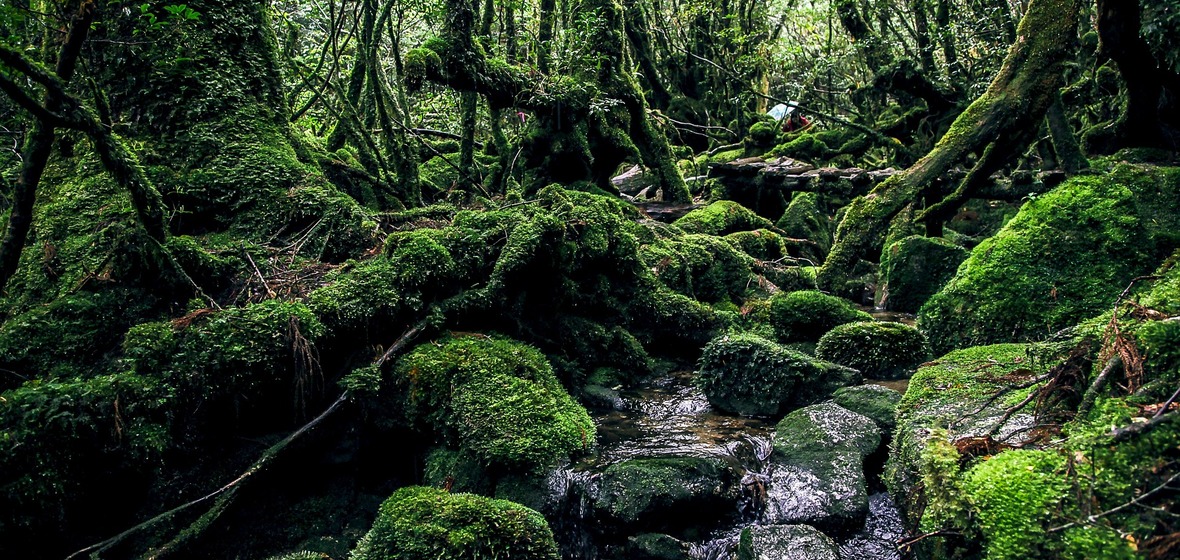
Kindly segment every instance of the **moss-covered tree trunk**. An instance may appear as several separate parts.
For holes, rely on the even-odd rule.
[[[852,269],[860,259],[877,260],[889,222],[905,207],[918,199],[937,177],[970,154],[982,151],[983,155],[956,191],[925,213],[932,222],[944,218],[946,212],[966,199],[989,175],[1007,162],[1009,157],[1023,149],[1039,127],[1049,106],[1062,85],[1063,64],[1074,42],[1079,11],[1078,0],[1032,0],[1020,25],[1017,39],[1010,49],[1003,65],[985,92],[962,113],[932,151],[912,166],[881,184],[867,195],[854,200],[837,230],[835,243],[818,276],[819,285],[827,290],[847,291]]]
[[[675,164],[666,137],[652,125],[646,100],[630,70],[622,8],[612,0],[597,0],[583,4],[581,9],[601,18],[590,41],[600,61],[596,73],[576,76],[538,76],[534,71],[490,58],[474,38],[474,11],[466,0],[449,0],[446,5],[446,25],[442,35],[411,52],[407,65],[408,79],[414,85],[426,78],[464,92],[475,92],[484,96],[494,110],[516,107],[534,112],[535,128],[522,159],[536,168],[535,189],[551,181],[565,182],[590,181],[610,190],[609,178],[623,161],[634,156],[652,172],[667,201],[687,201],[691,196]]]

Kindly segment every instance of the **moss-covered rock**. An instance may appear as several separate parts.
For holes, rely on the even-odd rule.
[[[740,333],[731,333],[713,340],[706,346],[698,364],[699,374],[698,382],[712,405],[722,410],[748,416],[778,416],[796,408],[824,400],[839,388],[859,383],[861,376],[854,370],[811,357],[755,335]]]
[[[643,245],[640,250],[640,256],[661,282],[670,289],[698,300],[711,303],[740,301],[748,290],[753,278],[751,270],[753,259],[725,240],[712,235],[691,234],[687,235],[676,235]]]
[[[790,256],[787,244],[782,236],[772,231],[764,229],[736,232],[725,236],[725,239],[738,249],[755,259],[762,261],[778,261]]]
[[[730,465],[718,458],[674,457],[632,459],[609,466],[603,471],[594,505],[595,509],[602,518],[633,527],[660,530],[682,529],[700,525],[707,519],[718,519],[734,509],[738,494],[738,476]]]
[[[1077,177],[1028,203],[996,236],[978,245],[950,283],[922,306],[918,320],[936,354],[955,348],[999,342],[1035,340],[1107,309],[1132,278],[1149,272],[1177,245],[1175,200],[1180,200],[1180,169],[1122,165],[1106,176]]]
[[[559,556],[552,532],[543,517],[536,512],[512,502],[424,487],[408,487],[397,491],[383,503],[371,530],[360,540],[350,556],[351,560],[418,560],[424,558],[449,558],[545,560],[557,560]]]
[[[833,401],[842,407],[872,419],[886,435],[892,434],[893,430],[896,425],[896,408],[903,395],[897,391],[879,385],[868,384],[842,388],[833,393]]]
[[[627,558],[637,560],[687,560],[691,559],[690,550],[690,545],[669,535],[657,533],[644,533],[628,538]]]
[[[396,405],[403,407],[407,420],[424,431],[437,433],[454,446],[469,451],[486,464],[527,469],[548,466],[577,451],[589,448],[595,442],[595,428],[586,411],[569,396],[540,352],[528,346],[505,338],[467,334],[421,345],[399,360],[393,378]]]
[[[811,261],[812,266],[818,266],[822,264],[832,244],[833,228],[829,215],[823,207],[818,193],[801,191],[793,194],[790,202],[782,216],[776,221],[776,226],[790,237],[812,241],[813,245],[800,246],[801,257]]]
[[[697,233],[720,236],[740,231],[748,231],[773,228],[773,224],[767,219],[757,215],[752,211],[733,201],[724,200],[715,202],[704,208],[693,210],[673,223],[687,233]]]
[[[905,377],[930,357],[924,335],[914,327],[900,323],[868,321],[843,324],[835,327],[821,337],[816,348],[816,357],[859,370],[865,377],[877,379],[895,379]]]
[[[775,294],[770,301],[770,320],[780,341],[785,342],[808,341],[817,341],[827,332],[838,325],[860,321],[872,321],[872,316],[865,312],[859,310],[846,300],[820,292],[811,290]]]
[[[1053,451],[1012,450],[981,462],[964,474],[962,490],[979,516],[976,524],[986,540],[985,553],[989,560],[1013,560],[1034,557],[1047,557],[1052,553],[1044,547],[1045,523],[1059,508],[1062,500],[1071,488],[1070,480],[1064,475],[1067,468],[1065,456]]]
[[[960,264],[967,259],[969,253],[961,247],[943,239],[920,236],[910,236],[887,246],[881,256],[876,304],[885,309],[915,314],[924,302],[940,290],[955,274]]]
[[[837,531],[858,528],[868,511],[868,494],[863,461],[881,445],[881,434],[873,420],[829,402],[803,408],[786,415],[776,426],[767,495],[766,522],[772,524],[805,523]]]
[[[809,525],[771,525],[750,527],[742,530],[737,551],[737,560],[838,560],[840,556],[835,541]]]

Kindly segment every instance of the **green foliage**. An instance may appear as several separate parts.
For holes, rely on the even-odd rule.
[[[866,377],[878,379],[893,379],[905,377],[929,357],[925,336],[915,328],[901,323],[869,321],[843,324],[835,327],[821,337],[816,348],[816,357],[859,370]]]
[[[698,233],[719,236],[741,231],[749,231],[759,229],[769,229],[774,226],[770,221],[756,214],[750,210],[733,201],[724,200],[713,203],[706,207],[693,210],[673,223],[687,233]]]
[[[407,487],[399,490],[383,503],[371,530],[362,538],[350,556],[351,560],[417,560],[425,558],[469,558],[475,560],[556,560],[560,557],[552,533],[542,515],[516,503],[468,494],[452,494],[442,490],[422,487]]]
[[[873,320],[870,314],[856,309],[849,301],[814,290],[804,290],[795,292],[775,294],[770,301],[770,320],[780,341],[784,342],[807,341],[818,341],[826,332],[839,325],[852,322]]]
[[[858,383],[862,377],[856,371],[811,357],[751,334],[731,333],[714,339],[706,346],[698,363],[698,382],[712,405],[722,410],[748,416],[779,416],[795,408],[824,400],[841,387]]]
[[[997,235],[977,246],[953,280],[922,307],[918,319],[936,354],[954,348],[994,342],[1035,340],[1105,310],[1133,277],[1149,271],[1175,244],[1169,237],[1175,226],[1175,211],[1164,211],[1176,201],[1175,189],[1180,185],[1180,170],[1123,166],[1108,176],[1077,177],[1028,203]]]
[[[448,338],[437,343],[421,345],[399,360],[394,372],[395,402],[403,407],[408,420],[420,429],[437,433],[456,446],[470,452],[487,464],[528,469],[549,466],[577,451],[589,448],[595,442],[595,427],[584,409],[571,398],[554,375],[543,355],[531,347],[505,338],[471,335]]]
[[[752,281],[751,269],[752,259],[724,240],[711,235],[690,234],[661,239],[641,247],[640,255],[663,284],[675,291],[701,301],[713,303],[735,301],[740,301],[746,293]]]
[[[969,253],[961,247],[943,239],[920,236],[910,236],[889,245],[881,253],[880,279],[877,304],[886,309],[915,314],[924,302],[940,290],[955,274],[960,264],[967,259]]]

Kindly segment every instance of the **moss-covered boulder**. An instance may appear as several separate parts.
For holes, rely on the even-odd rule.
[[[739,477],[733,467],[722,459],[689,457],[634,458],[609,466],[602,473],[597,494],[594,500],[594,507],[600,519],[634,528],[663,531],[698,526],[710,520],[716,520],[735,510],[739,493],[738,484]]]
[[[721,410],[745,416],[779,416],[791,410],[827,399],[837,389],[858,383],[862,378],[857,371],[815,358],[752,334],[732,333],[714,339],[706,347],[698,363],[699,375],[698,382],[712,405]]]
[[[835,541],[809,525],[771,525],[750,527],[742,530],[737,551],[737,560],[838,560],[840,556]]]
[[[859,370],[866,378],[881,379],[895,379],[905,377],[912,372],[929,357],[925,336],[914,327],[900,323],[868,321],[839,325],[821,336],[816,348],[816,357]]]
[[[712,235],[696,234],[678,235],[673,233],[641,247],[640,256],[650,269],[663,284],[676,292],[704,302],[712,303],[740,301],[751,285],[753,279],[751,268],[754,259],[724,239]]]
[[[916,313],[922,305],[952,278],[960,265],[969,255],[968,251],[960,246],[943,239],[920,236],[910,236],[888,245],[882,252],[876,298],[876,304],[883,309],[908,313]]]
[[[350,560],[419,560],[425,558],[462,558],[485,559],[556,560],[560,558],[553,534],[545,520],[539,513],[512,502],[424,487],[408,487],[399,490],[383,503],[371,530],[360,540],[350,556]]]
[[[868,511],[868,494],[863,461],[881,445],[881,434],[873,420],[829,402],[803,408],[790,413],[777,424],[772,442],[773,447],[765,519],[768,524],[806,523],[837,531],[858,528]]]
[[[790,254],[786,240],[776,232],[764,229],[736,232],[725,236],[726,241],[730,242],[735,248],[760,261],[778,261],[790,256]]]
[[[821,265],[831,247],[834,229],[829,216],[823,207],[818,193],[801,191],[794,193],[786,210],[776,223],[777,227],[792,238],[808,240],[813,243],[800,247],[801,257],[810,261],[813,267]]]
[[[872,321],[872,316],[865,312],[859,310],[846,300],[814,290],[804,290],[795,292],[775,294],[770,301],[770,321],[780,342],[817,341],[827,332],[838,325],[859,321]]]
[[[398,361],[393,378],[394,404],[403,408],[407,421],[422,430],[438,434],[455,447],[469,451],[487,464],[526,469],[548,466],[577,451],[589,448],[595,442],[595,428],[586,411],[572,399],[554,375],[543,355],[534,348],[505,338],[482,335],[451,336],[435,343],[422,344]]]
[[[842,407],[872,419],[887,436],[891,434],[896,424],[896,408],[903,395],[892,389],[878,385],[868,384],[839,389],[832,396],[834,402]]]
[[[693,210],[673,223],[686,232],[721,236],[740,231],[747,231],[773,228],[773,223],[769,220],[758,215],[736,202],[725,200],[712,203],[706,207]]]
[[[976,247],[950,283],[923,305],[918,315],[921,328],[927,333],[935,354],[974,345],[1036,340],[1108,309],[1132,278],[1148,273],[1180,243],[1175,232],[1180,228],[1176,201],[1180,199],[1180,168],[1123,165],[1106,175],[1075,177],[1048,193],[1026,203],[999,233]]]

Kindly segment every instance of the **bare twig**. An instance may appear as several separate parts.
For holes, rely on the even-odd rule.
[[[1056,533],[1074,527],[1093,523],[1099,519],[1119,512],[1132,506],[1140,505],[1146,499],[1166,489],[1170,488],[1171,484],[1180,478],[1180,473],[1176,473],[1159,485],[1127,502],[1115,507],[1099,513],[1088,516],[1084,519],[1048,529],[1047,533]]]

